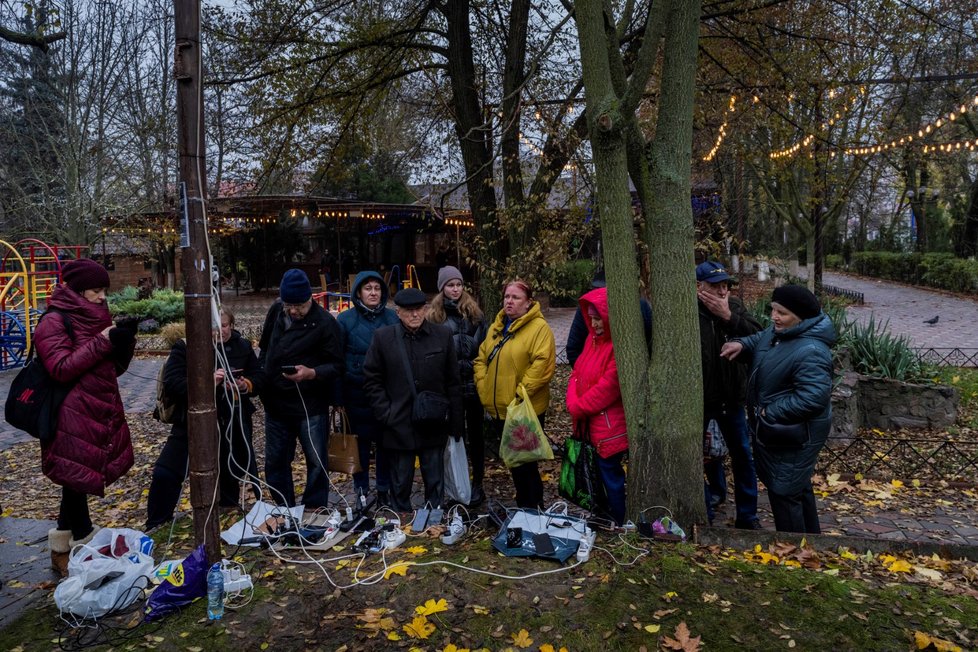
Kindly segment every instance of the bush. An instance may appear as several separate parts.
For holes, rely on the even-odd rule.
[[[558,307],[576,307],[579,298],[591,289],[591,281],[594,275],[595,266],[592,260],[575,260],[565,262],[553,271],[553,289],[550,299],[551,306]]]
[[[843,342],[850,350],[853,370],[866,375],[903,381],[918,381],[925,378],[926,370],[911,345],[909,338],[905,336],[894,336],[888,330],[887,323],[877,324],[872,316],[866,324],[851,323]]]
[[[958,258],[948,253],[930,253],[858,252],[853,254],[852,267],[858,274],[912,284],[921,285],[957,292],[978,294],[978,261]]]
[[[165,289],[156,290],[148,299],[137,299],[137,288],[129,286],[108,297],[109,308],[113,316],[136,316],[154,320],[157,328],[168,323],[182,321],[184,317],[184,297],[182,292]]]
[[[830,269],[842,269],[845,265],[843,256],[839,254],[830,254],[825,256],[824,264],[825,268]]]

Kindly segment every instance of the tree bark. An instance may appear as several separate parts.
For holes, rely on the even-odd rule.
[[[650,151],[651,177],[655,196],[647,229],[651,250],[651,296],[653,312],[653,345],[649,370],[647,400],[652,435],[633,450],[629,471],[629,505],[632,512],[651,505],[668,505],[676,521],[687,526],[705,521],[702,466],[702,384],[694,269],[694,226],[690,200],[692,127],[700,5],[699,0],[674,0],[667,5],[663,66],[656,130]]]

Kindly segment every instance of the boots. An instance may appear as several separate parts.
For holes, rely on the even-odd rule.
[[[71,547],[70,543],[72,534],[70,530],[65,530],[51,529],[48,533],[48,540],[51,558],[51,568],[63,577],[67,577],[67,566]]]
[[[70,544],[69,550],[73,550],[77,545],[81,545],[88,544],[92,540],[94,536],[101,528],[98,526],[93,526],[92,531],[85,537],[79,540],[71,539]]]

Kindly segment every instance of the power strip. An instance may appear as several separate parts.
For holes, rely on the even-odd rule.
[[[230,566],[226,559],[222,565],[221,571],[224,578],[224,586],[225,594],[229,595],[253,588],[253,584],[250,575],[242,572],[238,566]]]

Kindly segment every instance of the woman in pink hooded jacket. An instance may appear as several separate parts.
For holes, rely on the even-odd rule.
[[[622,460],[628,449],[627,428],[610,328],[606,287],[587,292],[579,301],[582,315],[586,317],[589,336],[569,380],[566,397],[567,409],[573,418],[575,433],[586,432],[598,455],[598,467],[607,496],[609,513],[620,526],[625,520],[625,475]]]

